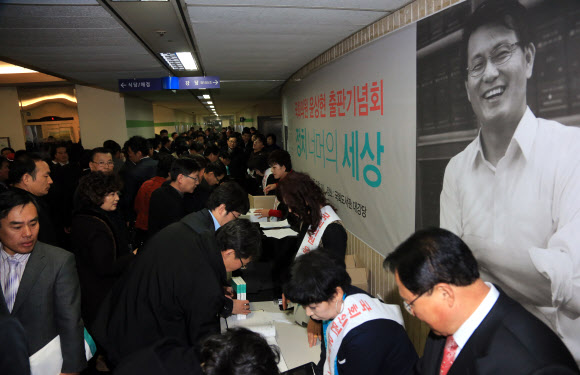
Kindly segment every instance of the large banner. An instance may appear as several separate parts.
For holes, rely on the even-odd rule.
[[[289,128],[288,147],[295,170],[308,173],[325,191],[329,200],[335,207],[346,228],[382,254],[388,254],[414,230],[416,120],[415,122],[415,78],[416,74],[415,57],[416,28],[413,24],[364,47],[299,81],[287,85],[283,93],[284,120]]]
[[[440,226],[454,232],[466,242],[478,260],[481,278],[497,285],[557,332],[580,364],[580,129],[580,39],[580,2],[576,0],[522,0],[518,2],[504,0],[477,6],[482,1],[467,1],[420,21],[417,26],[417,227]]]

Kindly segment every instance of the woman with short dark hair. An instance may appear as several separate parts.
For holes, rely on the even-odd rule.
[[[79,183],[78,192],[82,207],[73,215],[71,231],[71,246],[76,256],[81,291],[82,315],[87,327],[91,327],[100,304],[117,279],[132,259],[134,255],[130,248],[128,235],[125,223],[116,210],[119,199],[119,191],[121,186],[115,175],[107,175],[100,172],[92,172],[82,178]]]
[[[323,320],[323,334],[321,359],[317,367],[318,373],[337,375],[350,375],[407,374],[413,367],[417,359],[417,354],[405,331],[400,307],[396,305],[388,305],[372,297],[362,290],[351,285],[351,280],[344,265],[332,256],[328,249],[320,248],[296,259],[291,269],[290,279],[284,286],[284,292],[287,298],[303,306],[307,315],[314,319]]]
[[[279,254],[275,264],[274,274],[279,275],[281,284],[288,279],[290,266],[294,260],[322,246],[332,250],[331,254],[343,265],[346,252],[347,234],[339,217],[336,213],[334,208],[328,201],[323,191],[306,173],[292,172],[279,182],[277,189],[277,197],[279,201],[287,206],[288,213],[288,222],[292,225],[298,218],[299,222],[295,228],[299,233],[297,239],[297,245],[292,252],[286,252]],[[311,346],[315,344],[317,339],[321,337],[321,328],[319,322],[311,319],[308,323],[308,339]],[[283,294],[283,305],[285,305],[285,299]]]

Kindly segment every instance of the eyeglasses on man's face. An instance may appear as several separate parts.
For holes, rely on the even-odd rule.
[[[431,290],[429,290],[427,291],[422,293],[412,301],[408,303],[407,302],[403,300],[403,303],[404,307],[408,313],[414,316],[413,305],[417,300],[425,294]]]
[[[182,175],[185,177],[189,178],[193,180],[197,183],[199,183],[199,179],[198,177],[194,177],[187,175]]]
[[[242,258],[239,258],[241,264],[241,268],[240,269],[244,270],[246,269],[246,265],[243,263]]]
[[[470,64],[467,68],[468,75],[473,78],[477,78],[483,75],[483,74],[486,69],[488,60],[496,67],[504,64],[509,61],[513,54],[516,49],[521,46],[521,42],[517,42],[515,43],[505,43],[498,46],[491,51],[488,58],[480,56],[473,59]]]
[[[98,165],[101,166],[113,166],[114,164],[114,162],[112,161],[106,161],[108,162],[100,161],[98,162],[92,161],[93,163]]]

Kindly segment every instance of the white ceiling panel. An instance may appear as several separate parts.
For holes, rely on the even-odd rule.
[[[386,12],[361,12],[348,10],[336,10],[292,8],[288,9],[270,8],[238,7],[234,8],[190,6],[188,10],[191,22],[206,71],[211,75],[217,75],[225,79],[286,79],[302,66],[328,48],[365,26],[386,15]]]
[[[0,0],[0,58],[53,75],[111,90],[117,90],[117,80],[123,78],[151,78],[167,76],[169,72],[158,57],[159,48],[169,46],[194,46],[206,74],[219,76],[222,80],[221,89],[204,91],[211,94],[219,114],[228,115],[263,102],[271,103],[279,99],[281,86],[293,73],[321,53],[355,32],[410,2],[406,0],[176,0],[161,4],[131,3],[117,3],[104,0]],[[167,90],[160,92],[143,92],[128,94],[180,110],[205,114],[207,111],[197,99],[198,92],[180,90],[175,93]]]
[[[309,0],[289,0],[283,1],[279,0],[275,2],[268,0],[239,0],[235,1],[229,0],[185,0],[186,4],[191,5],[205,5],[233,7],[240,6],[269,7],[292,7],[315,8],[349,9],[370,10],[391,10],[398,9],[411,1],[409,0],[319,0],[315,1]]]

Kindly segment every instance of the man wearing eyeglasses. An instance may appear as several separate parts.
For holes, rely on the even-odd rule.
[[[152,193],[149,205],[148,228],[148,233],[150,237],[168,225],[178,221],[186,215],[183,197],[185,193],[193,193],[194,189],[199,185],[199,173],[201,168],[196,160],[189,158],[181,158],[173,161],[170,171],[170,180],[165,183],[159,188]]]
[[[498,374],[578,374],[579,370],[572,356],[560,339],[549,328],[496,286],[481,279],[476,259],[464,241],[454,234],[441,228],[433,228],[418,231],[401,244],[385,259],[384,266],[394,273],[400,295],[408,312],[428,324],[431,330],[426,342],[423,355],[415,367],[414,374],[452,375],[475,374],[487,375]]]
[[[452,158],[446,169],[441,196],[441,226],[460,236],[473,251],[478,261],[483,280],[495,283],[560,335],[580,364],[580,193],[580,129],[535,117],[527,105],[526,96],[527,81],[532,75],[536,50],[527,30],[526,9],[515,0],[490,0],[481,4],[467,21],[463,36],[467,64],[465,87],[480,126],[479,135],[464,151]]]
[[[227,273],[237,270],[259,256],[261,249],[261,235],[259,229],[246,219],[235,219],[236,213],[230,212],[221,220],[222,226],[216,231],[198,231],[186,218],[165,228],[147,241],[131,268],[115,286],[101,308],[94,330],[97,341],[105,348],[108,358],[114,366],[127,356],[164,338],[175,338],[185,345],[195,347],[193,352],[198,353],[202,340],[209,335],[220,333],[219,316],[223,309],[224,297],[222,280],[226,278]]]

